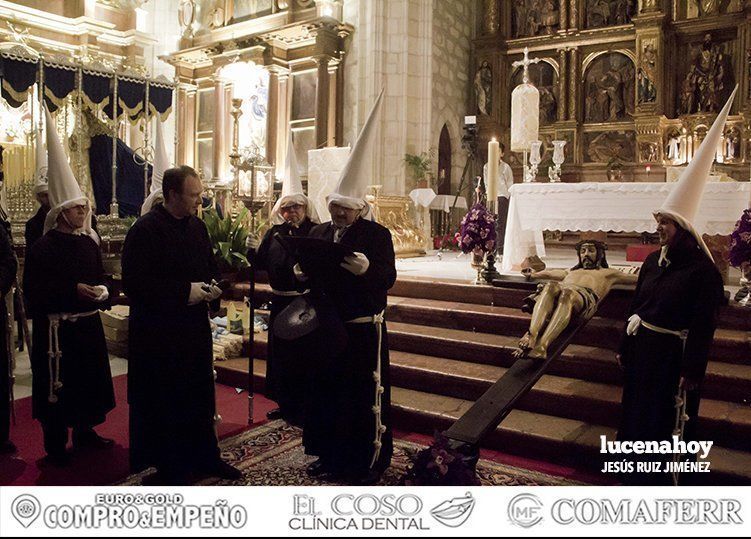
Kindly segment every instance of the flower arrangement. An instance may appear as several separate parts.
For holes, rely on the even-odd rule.
[[[478,253],[492,252],[496,244],[495,217],[481,204],[477,202],[462,219],[460,231],[457,235],[460,249],[465,253],[473,252]]]
[[[460,485],[479,486],[480,482],[477,478],[474,469],[478,457],[465,455],[457,449],[452,447],[449,438],[443,434],[436,432],[434,438],[434,442],[430,447],[420,451],[413,457],[412,463],[402,481],[406,486],[455,486]]]
[[[751,209],[746,209],[737,222],[734,230],[731,235],[729,257],[730,264],[734,267],[740,267],[745,262],[751,262]]]

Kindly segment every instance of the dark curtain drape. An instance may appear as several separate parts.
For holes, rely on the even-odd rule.
[[[135,162],[133,157],[135,152],[118,138],[117,143],[117,197],[120,217],[133,216],[138,216],[144,199],[144,182],[143,165]],[[98,214],[104,214],[108,213],[112,195],[111,169],[112,165],[112,137],[107,135],[98,135],[92,138],[89,152],[92,183]],[[149,178],[152,171],[149,165]]]
[[[35,82],[38,68],[38,61],[30,62],[12,58],[0,57],[0,78],[1,94],[11,107],[18,108],[26,101],[28,91]]]

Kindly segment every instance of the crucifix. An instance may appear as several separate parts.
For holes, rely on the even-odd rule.
[[[542,60],[540,58],[530,59],[529,56],[529,51],[528,47],[524,47],[524,57],[522,60],[513,62],[511,66],[515,68],[523,65],[523,84],[530,84],[529,71],[529,65],[538,63]],[[534,176],[530,175],[530,170],[528,164],[528,155],[529,149],[525,148],[523,152],[523,158],[524,182],[534,181]],[[539,114],[539,104],[537,113]],[[533,174],[536,175],[536,169]]]

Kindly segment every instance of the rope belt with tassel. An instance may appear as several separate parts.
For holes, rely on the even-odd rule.
[[[375,419],[375,426],[374,453],[369,468],[374,466],[379,457],[382,446],[382,437],[387,429],[382,423],[381,417],[382,395],[386,389],[381,384],[382,379],[381,374],[382,331],[384,319],[384,310],[377,315],[361,317],[348,321],[345,323],[362,324],[374,324],[376,328],[378,344],[377,345],[376,366],[373,372],[373,377],[375,385],[375,394],[374,405],[372,409]]]
[[[60,362],[62,357],[62,353],[59,342],[59,327],[61,321],[66,321],[75,322],[82,318],[92,316],[98,314],[98,310],[81,313],[57,313],[48,315],[49,324],[48,331],[48,358],[49,380],[49,387],[48,402],[54,404],[58,402],[58,397],[55,393],[63,387],[63,383],[60,380]]]

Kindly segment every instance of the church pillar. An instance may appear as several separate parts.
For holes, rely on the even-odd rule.
[[[267,131],[267,160],[275,166],[275,174],[278,178],[283,176],[286,157],[289,123],[289,70],[276,65],[272,65],[267,67],[270,74],[269,79],[269,97]]]
[[[194,166],[195,130],[195,119],[197,88],[194,84],[180,83],[177,88],[177,115],[176,119],[177,141],[177,149],[175,159],[177,165],[184,165]]]
[[[338,106],[337,102],[339,87],[338,74],[340,70],[340,62],[336,59],[331,59],[328,65],[328,80],[329,92],[328,101],[327,140],[327,146],[336,146],[338,142],[337,137]]]
[[[227,115],[225,109],[225,82],[217,75],[214,82],[214,130],[213,149],[212,172],[212,180],[215,182],[221,181],[224,177],[229,153],[226,147],[226,140],[224,136]]]
[[[331,57],[327,55],[319,55],[314,58],[318,68],[318,72],[316,94],[316,146],[319,148],[333,145],[333,141],[329,140],[329,129],[330,87],[329,62]]]
[[[565,121],[567,117],[567,90],[569,73],[568,72],[568,58],[567,51],[564,47],[558,50],[559,56],[559,78],[558,117],[558,121]]]

